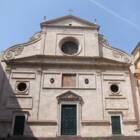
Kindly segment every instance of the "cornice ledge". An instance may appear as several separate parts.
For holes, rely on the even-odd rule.
[[[45,64],[54,65],[81,65],[98,66],[103,66],[101,67],[106,66],[128,67],[131,65],[129,63],[125,63],[116,61],[104,60],[96,58],[97,59],[93,58],[91,58],[87,59],[89,58],[84,59],[80,58],[76,59],[78,58],[59,58],[55,57],[57,58],[52,58],[46,57],[46,58],[41,56],[41,57],[36,56],[32,58],[27,59],[29,58],[16,59],[10,60],[8,60],[4,61],[8,64],[14,64],[12,63],[19,64],[30,64],[47,65]]]
[[[10,119],[0,119],[0,123],[11,123],[13,121]]]
[[[32,125],[36,125],[38,124],[45,125],[57,125],[57,121],[53,120],[48,120],[50,121],[44,120],[28,120],[27,124],[28,123]]]
[[[81,122],[81,124],[86,126],[95,125],[110,125],[110,121],[106,120],[102,120],[94,121],[89,120],[85,120]]]
[[[44,23],[43,25],[42,23],[42,27],[56,28],[62,28],[75,29],[94,29],[99,30],[100,27],[98,26],[90,26],[92,27],[88,26],[73,26],[59,25],[49,25]]]
[[[127,125],[132,124],[137,124],[137,120],[123,120],[123,124]]]

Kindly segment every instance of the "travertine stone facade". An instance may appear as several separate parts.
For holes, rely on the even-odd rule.
[[[134,65],[134,69],[135,81],[136,85],[135,83],[136,86],[135,89],[136,101],[137,105],[137,108],[138,112],[137,110],[138,124],[138,130],[140,133],[140,43],[138,43],[136,47],[134,49],[132,53],[133,61]]]
[[[64,17],[41,23],[41,31],[37,33],[26,43],[16,45],[6,50],[1,54],[2,64],[7,65],[1,69],[4,79],[0,78],[1,82],[0,103],[0,135],[2,136],[13,135],[17,133],[16,127],[16,116],[24,116],[26,120],[24,124],[23,134],[38,137],[54,137],[66,134],[71,131],[72,135],[85,137],[110,136],[117,130],[112,130],[113,123],[111,120],[115,116],[119,117],[120,129],[119,135],[120,134],[128,136],[131,135],[137,135],[138,119],[134,101],[131,79],[131,73],[129,68],[131,64],[131,59],[129,55],[118,49],[111,47],[103,35],[99,34],[99,26],[74,16],[66,16]],[[63,111],[68,107],[76,108],[75,125],[71,126],[70,130],[64,125],[66,121],[62,119],[67,116],[67,112],[64,116]]]

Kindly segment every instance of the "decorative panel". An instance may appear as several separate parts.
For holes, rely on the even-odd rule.
[[[44,79],[43,88],[60,88],[61,86],[61,74],[57,73],[45,73],[44,75]]]
[[[112,80],[116,80],[115,81],[117,80],[120,81],[124,81],[125,79],[124,75],[122,74],[103,74],[103,79],[106,80],[110,80],[108,81]]]
[[[15,79],[35,79],[36,75],[34,72],[12,72],[12,78]]]
[[[9,97],[7,100],[7,106],[6,104],[7,108],[16,109],[32,109],[32,106],[33,102],[31,97]]]
[[[96,86],[96,78],[94,74],[79,74],[79,78],[78,82],[79,84],[79,88],[94,88],[95,90]]]
[[[127,110],[128,108],[128,103],[126,98],[106,98],[105,103],[105,108],[109,110]]]

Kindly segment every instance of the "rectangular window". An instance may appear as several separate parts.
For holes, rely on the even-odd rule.
[[[19,115],[15,116],[14,122],[13,135],[23,135],[24,133],[24,128],[25,120],[25,116],[23,115]]]
[[[116,135],[114,134],[118,135],[116,134],[121,134],[121,125],[120,116],[111,116],[112,132],[112,134]]]
[[[76,74],[63,74],[62,79],[62,87],[76,87]]]

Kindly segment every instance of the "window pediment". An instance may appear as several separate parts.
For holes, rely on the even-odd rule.
[[[63,101],[79,101],[81,105],[82,103],[83,105],[83,101],[82,97],[70,91],[67,92],[62,94],[63,95],[57,96],[58,103],[62,102]]]

